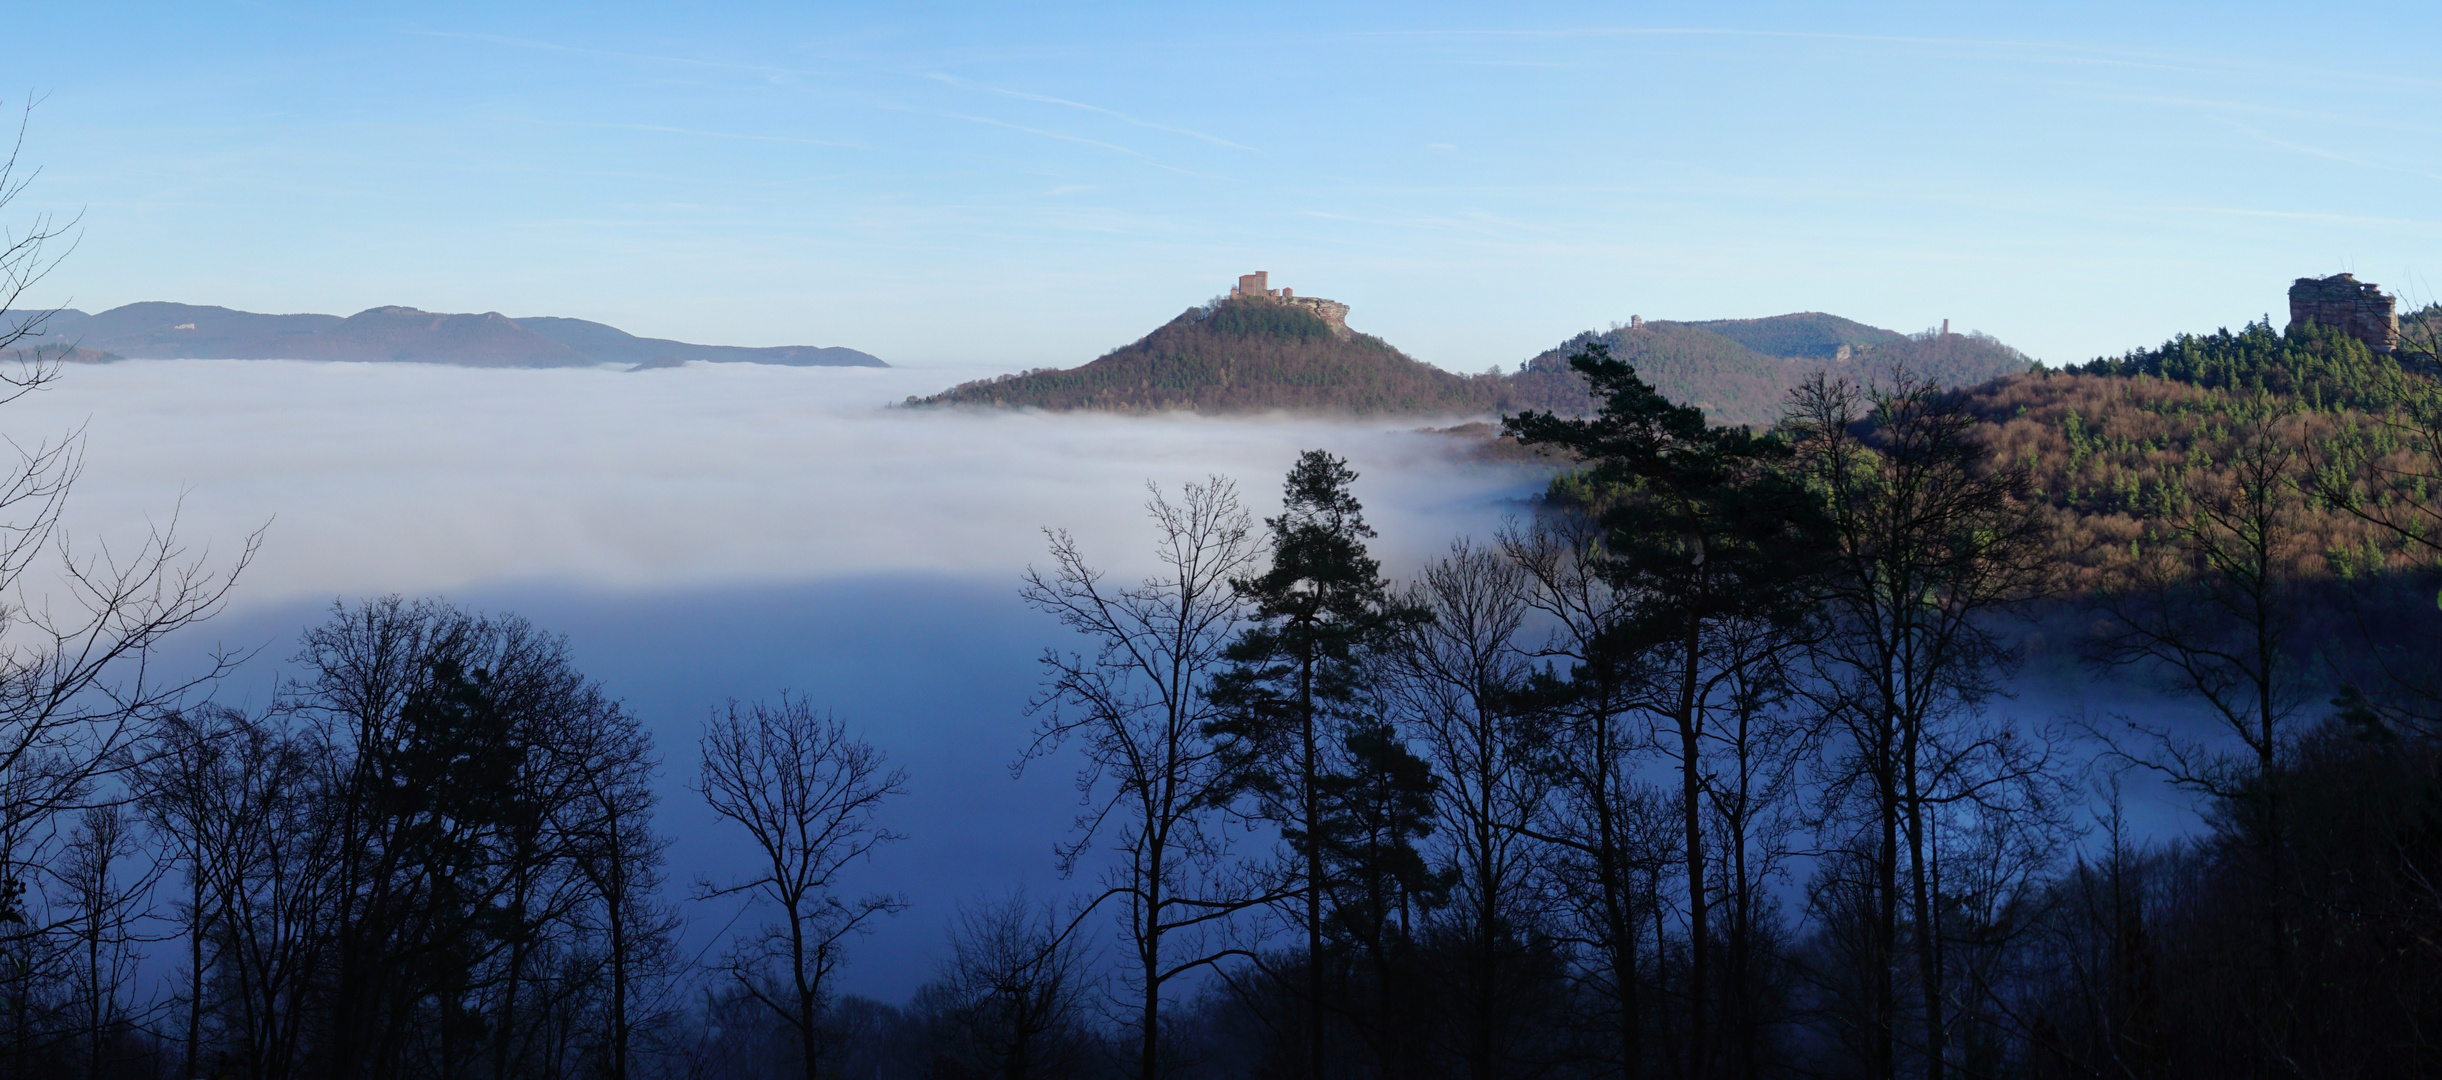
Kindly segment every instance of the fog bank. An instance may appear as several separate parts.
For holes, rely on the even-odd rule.
[[[1169,485],[1216,472],[1236,477],[1258,508],[1276,504],[1279,479],[1301,448],[1326,447],[1351,458],[1364,477],[1358,488],[1394,559],[1439,547],[1454,531],[1487,529],[1536,483],[1518,469],[1458,464],[1454,440],[1411,432],[1418,422],[968,413],[883,407],[974,374],[936,369],[799,369],[757,365],[696,365],[674,370],[481,370],[427,365],[228,361],[139,361],[71,368],[55,387],[0,411],[7,432],[20,441],[86,425],[89,463],[70,515],[79,532],[119,536],[184,504],[182,533],[228,547],[269,521],[264,552],[239,597],[242,605],[385,591],[421,593],[510,580],[625,589],[795,581],[879,572],[944,573],[1007,580],[1041,550],[1039,527],[1064,526],[1115,558],[1144,552],[1136,527],[1146,479]]]
[[[174,649],[190,663],[215,644],[258,652],[219,692],[234,705],[267,704],[300,632],[340,597],[440,594],[475,610],[514,612],[567,637],[576,663],[643,718],[665,759],[659,827],[672,837],[670,894],[732,879],[747,854],[735,828],[713,820],[693,791],[698,723],[720,701],[800,691],[861,727],[910,773],[909,791],[887,814],[906,840],[881,851],[854,887],[905,891],[914,906],[856,949],[846,988],[897,1000],[928,976],[945,924],[961,900],[1023,884],[1039,899],[1065,895],[1052,855],[1076,808],[1072,761],[1051,761],[1011,778],[1032,726],[1023,712],[1043,647],[1067,643],[1057,626],[1018,601],[1017,576],[1043,553],[1042,527],[1068,527],[1101,563],[1128,572],[1150,563],[1143,485],[1229,474],[1259,514],[1277,505],[1279,480],[1300,449],[1323,446],[1352,458],[1389,570],[1401,572],[1463,531],[1485,536],[1540,486],[1533,471],[1464,462],[1462,447],[1399,422],[988,414],[890,409],[886,404],[972,376],[969,372],[704,366],[650,372],[483,370],[405,364],[145,361],[70,368],[55,387],[0,410],[9,434],[22,442],[84,426],[88,461],[68,516],[75,535],[127,538],[179,509],[181,535],[225,560],[258,527],[265,543],[225,614]],[[693,906],[691,944],[704,946],[738,909],[729,902]]]
[[[672,837],[670,895],[731,880],[748,855],[735,828],[713,820],[693,791],[698,724],[720,702],[800,692],[858,725],[910,773],[909,791],[887,814],[907,840],[883,850],[852,886],[905,892],[914,906],[858,947],[844,986],[895,1001],[927,977],[958,902],[1020,885],[1049,900],[1085,884],[1057,880],[1052,855],[1076,808],[1072,761],[1049,761],[1011,777],[1033,727],[1024,710],[1044,647],[1074,644],[1017,598],[1018,574],[1043,555],[1042,527],[1069,527],[1098,564],[1126,574],[1150,568],[1144,484],[1231,475],[1258,514],[1277,506],[1279,479],[1301,448],[1324,447],[1351,457],[1388,572],[1401,577],[1460,535],[1483,537],[1527,508],[1541,473],[1467,460],[1464,446],[1397,421],[966,413],[888,408],[889,403],[969,377],[973,372],[704,366],[650,372],[486,370],[403,364],[148,360],[69,369],[57,386],[0,410],[7,434],[23,443],[83,426],[89,451],[68,519],[74,535],[126,539],[179,509],[181,535],[224,561],[258,527],[266,538],[227,615],[186,636],[172,651],[189,664],[215,645],[257,652],[219,692],[233,705],[267,704],[300,632],[339,598],[438,594],[476,610],[517,613],[567,638],[577,665],[627,702],[652,732],[665,763],[659,826]],[[2093,681],[2066,656],[2039,661],[1996,708],[2034,724],[2078,713],[2100,722],[2130,710],[2166,717],[2162,701],[2127,684]],[[2140,835],[2175,835],[2196,827],[2193,803],[2142,774],[2130,777],[2130,813]],[[705,946],[737,911],[728,903],[692,906],[691,944]]]

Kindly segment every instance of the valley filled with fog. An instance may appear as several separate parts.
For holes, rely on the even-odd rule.
[[[903,410],[891,404],[972,376],[956,369],[810,369],[738,364],[651,371],[475,369],[429,365],[187,360],[71,366],[52,386],[0,409],[8,435],[21,442],[82,430],[86,462],[66,515],[70,535],[123,549],[172,515],[188,551],[225,565],[259,529],[262,545],[222,616],[184,634],[169,656],[192,665],[213,646],[255,653],[214,695],[246,709],[267,705],[304,628],[326,619],[332,602],[396,593],[519,615],[568,639],[575,662],[644,720],[663,759],[659,828],[671,836],[671,893],[688,896],[698,878],[724,884],[747,845],[693,793],[698,724],[726,698],[773,699],[785,688],[839,712],[911,772],[910,791],[883,815],[907,840],[883,849],[856,886],[906,891],[915,906],[854,949],[846,988],[896,1000],[929,976],[945,923],[960,902],[1022,886],[1041,900],[1065,894],[1051,854],[1076,809],[1071,767],[1058,760],[1009,774],[1034,725],[1024,714],[1043,647],[1076,645],[1018,599],[1019,574],[1045,557],[1044,527],[1068,528],[1100,566],[1132,576],[1152,566],[1145,486],[1229,475],[1261,514],[1277,506],[1279,479],[1302,448],[1327,448],[1352,460],[1387,573],[1401,577],[1460,535],[1488,537],[1542,489],[1543,471],[1470,461],[1466,444],[1397,419],[1374,422]],[[737,907],[729,901],[690,906],[694,944],[708,944]]]
[[[178,638],[169,659],[194,666],[213,647],[253,654],[213,695],[243,709],[268,705],[305,628],[327,619],[331,604],[399,592],[522,617],[567,639],[576,664],[643,719],[663,760],[657,825],[669,837],[673,896],[728,882],[750,849],[694,792],[698,726],[715,705],[797,692],[840,714],[910,771],[909,791],[883,817],[905,837],[858,870],[851,887],[903,891],[914,904],[853,950],[844,988],[896,1001],[934,973],[946,926],[959,905],[1021,888],[1053,901],[1083,886],[1056,875],[1053,852],[1077,808],[1070,760],[1040,761],[1013,778],[1011,766],[1030,741],[1042,649],[1078,645],[1018,598],[1019,574],[1045,559],[1044,527],[1069,529],[1101,567],[1130,576],[1152,569],[1145,485],[1231,476],[1260,515],[1277,507],[1279,478],[1302,448],[1326,448],[1351,459],[1387,574],[1402,579],[1458,537],[1490,538],[1503,523],[1530,514],[1547,470],[1474,460],[1466,443],[1408,422],[904,410],[896,401],[970,376],[955,369],[807,369],[738,364],[651,371],[474,369],[431,365],[185,360],[81,366],[0,413],[19,442],[81,430],[87,458],[66,517],[71,535],[123,548],[172,516],[189,551],[225,565],[257,529],[262,543],[222,616]],[[1999,705],[2038,721],[2123,707],[2130,688],[2092,685],[2055,657],[2031,666],[2017,699]],[[2131,783],[2137,821],[2156,834],[2193,827],[2188,803],[2138,778]],[[689,952],[716,947],[737,903],[687,904]]]

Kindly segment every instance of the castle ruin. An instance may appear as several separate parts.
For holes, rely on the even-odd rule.
[[[1272,289],[1268,287],[1268,270],[1242,275],[1229,294],[1232,299],[1251,299],[1275,302],[1304,310],[1316,316],[1328,325],[1335,338],[1346,340],[1352,335],[1345,320],[1350,307],[1343,303],[1317,297],[1298,297],[1288,288]]]
[[[2298,278],[2288,290],[2291,331],[2307,323],[2336,328],[2365,343],[2376,354],[2390,354],[2397,349],[2400,337],[2395,298],[2384,294],[2376,284],[2357,281],[2351,273],[2342,273],[2323,278]]]

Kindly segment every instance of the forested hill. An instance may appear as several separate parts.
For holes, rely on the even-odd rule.
[[[2092,591],[2125,586],[2127,574],[2145,568],[2196,526],[2199,506],[2245,487],[2241,465],[2258,449],[2243,433],[2271,432],[2280,452],[2283,549],[2275,556],[2303,581],[2344,582],[2415,565],[2433,526],[2410,521],[2430,499],[2420,475],[2395,460],[2417,431],[2442,431],[2442,398],[2429,358],[2412,349],[2381,356],[2339,330],[2307,325],[2281,332],[2259,322],[2240,331],[2180,336],[2156,348],[1982,384],[1965,400],[1995,465],[2026,467],[2036,501],[2051,519],[2056,559],[2076,588]],[[2370,486],[2359,489],[2332,486],[2350,460],[2369,466]],[[2338,607],[2299,614],[2304,621],[2352,615]]]
[[[262,314],[219,307],[144,301],[92,314],[72,309],[0,311],[0,334],[33,322],[40,331],[19,345],[72,361],[104,361],[123,358],[292,359],[374,362],[413,362],[482,367],[579,367],[609,363],[662,368],[688,362],[748,362],[795,366],[888,366],[868,353],[841,347],[787,346],[760,348],[704,345],[632,335],[606,324],[556,317],[509,318],[498,313],[450,314],[396,306],[374,308],[344,318],[326,314]]]
[[[1577,413],[1586,409],[1585,383],[1566,365],[1569,354],[1601,339],[1667,396],[1702,407],[1717,421],[1765,426],[1776,417],[1789,389],[1817,370],[1854,370],[1863,375],[1897,362],[1951,386],[1970,385],[2030,367],[2026,356],[1984,335],[1905,335],[1818,313],[1699,323],[1650,322],[1577,336],[1503,374],[1459,375],[1413,359],[1377,337],[1338,329],[1305,310],[1262,299],[1233,299],[1186,311],[1152,333],[1078,368],[1038,370],[970,383],[907,404],[1016,407],[1058,410],[1242,412],[1287,411],[1364,415],[1468,415],[1540,410]]]
[[[1074,369],[1045,369],[966,384],[908,404],[1026,407],[1056,410],[1251,412],[1282,410],[1357,414],[1474,414],[1500,407],[1504,380],[1497,376],[1460,376],[1409,357],[1375,336],[1339,330],[1305,309],[1261,299],[1233,299],[1185,312],[1143,338]]]
[[[1568,356],[1599,340],[1608,346],[1612,355],[1633,365],[1642,378],[1672,400],[1701,407],[1716,422],[1765,427],[1777,420],[1792,388],[1819,371],[1867,380],[1898,365],[1947,387],[1971,386],[2033,367],[2026,355],[1986,335],[1930,332],[1909,336],[1826,314],[1810,312],[1752,319],[1693,322],[1650,321],[1597,334],[1584,333],[1527,361],[1512,381],[1541,383],[1537,397],[1558,399],[1563,386],[1582,387],[1568,368]]]

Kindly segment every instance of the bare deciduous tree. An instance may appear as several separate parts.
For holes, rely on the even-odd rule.
[[[1541,859],[1530,834],[1549,793],[1544,716],[1524,696],[1530,664],[1517,642],[1527,614],[1527,573],[1499,551],[1462,540],[1425,569],[1402,602],[1431,616],[1406,624],[1384,652],[1387,691],[1407,729],[1418,735],[1441,781],[1436,790],[1444,846],[1458,875],[1449,917],[1463,944],[1460,1041],[1472,1076],[1489,1078],[1508,1072],[1519,1052],[1515,1040],[1520,1015],[1538,1004],[1518,993],[1517,979],[1531,939],[1542,930]]]
[[[629,731],[624,738],[604,739],[588,756],[581,795],[569,804],[562,828],[568,834],[578,870],[590,887],[597,908],[590,928],[600,936],[609,995],[604,1007],[610,1029],[601,1036],[605,1044],[603,1070],[609,1080],[627,1080],[634,1059],[641,984],[668,969],[665,953],[677,928],[677,917],[659,900],[665,840],[652,831],[651,814],[656,799],[650,785],[657,766],[640,732]]]
[[[203,671],[165,678],[149,661],[162,639],[217,612],[259,543],[260,534],[248,537],[236,558],[223,570],[185,551],[174,516],[129,546],[73,544],[63,527],[63,512],[82,465],[82,434],[71,431],[54,440],[8,443],[14,458],[0,463],[0,1041],[0,1069],[27,1069],[36,993],[27,959],[74,916],[45,903],[37,878],[60,855],[58,819],[93,804],[99,783],[119,765],[145,719],[173,708],[226,670],[226,658]],[[60,376],[58,358],[34,347],[52,311],[21,311],[17,305],[57,266],[76,223],[39,213],[25,226],[0,233],[0,405],[43,389]],[[0,212],[17,202],[34,178],[20,162],[24,122],[0,170]]]
[[[317,739],[284,726],[288,713],[255,718],[234,710],[213,710],[197,735],[170,745],[197,759],[176,769],[195,778],[194,809],[177,827],[189,831],[205,912],[194,920],[209,943],[209,981],[197,980],[193,986],[218,1024],[196,1015],[189,1029],[212,1028],[234,1066],[266,1080],[285,1080],[301,1067],[317,1005],[317,979],[329,971],[329,915],[337,908],[338,834],[314,759],[325,749]],[[190,958],[208,955],[198,946]]]
[[[1188,483],[1175,503],[1154,489],[1146,507],[1158,530],[1159,572],[1132,587],[1114,587],[1088,564],[1067,532],[1050,532],[1054,569],[1048,574],[1029,569],[1023,590],[1026,600],[1091,641],[1091,654],[1048,651],[1042,659],[1048,685],[1031,706],[1042,718],[1028,761],[1074,744],[1087,758],[1078,780],[1085,802],[1076,838],[1059,851],[1066,870],[1098,844],[1107,844],[1121,856],[1093,905],[1117,903],[1130,951],[1130,981],[1136,995],[1137,1075],[1145,1080],[1162,1076],[1162,993],[1171,982],[1229,955],[1198,932],[1267,898],[1226,873],[1227,835],[1216,819],[1229,797],[1228,765],[1207,729],[1220,715],[1205,694],[1243,620],[1246,607],[1231,582],[1251,572],[1259,557],[1250,522],[1229,480]]]
[[[44,336],[46,324],[59,309],[21,309],[18,304],[72,252],[78,219],[61,222],[55,214],[36,214],[21,227],[0,226],[0,352],[15,362],[15,372],[0,375],[8,389],[0,391],[0,404],[44,384],[57,372],[57,360],[44,358],[38,339]],[[21,158],[33,104],[30,100],[22,106],[20,122],[5,160],[0,162],[0,210],[18,201],[40,172],[24,168]],[[69,250],[52,250],[64,241]]]
[[[2250,980],[2264,989],[2250,1021],[2274,1045],[2285,1045],[2295,1015],[2290,920],[2284,897],[2291,889],[2283,776],[2307,728],[2320,683],[2309,670],[2298,636],[2315,542],[2304,492],[2305,424],[2294,403],[2261,393],[2233,403],[2230,425],[2213,454],[2224,468],[2198,474],[2183,492],[2188,519],[2098,599],[2103,619],[2089,656],[2099,667],[2133,669],[2173,696],[2203,703],[2218,729],[2212,737],[2197,737],[2168,722],[2125,719],[2126,733],[2102,733],[2113,755],[2212,798],[2234,814],[2255,877],[2259,947],[2246,952],[2261,963]]]
[[[219,898],[210,888],[213,861],[218,854],[216,805],[230,779],[222,767],[234,726],[245,722],[243,715],[222,707],[175,711],[157,719],[128,774],[141,812],[152,833],[166,841],[166,857],[184,865],[188,893],[179,915],[187,945],[188,985],[186,990],[181,1076],[196,1077],[202,1042],[207,939]]]
[[[68,940],[72,955],[67,958],[74,1027],[81,1035],[86,1078],[97,1080],[104,1074],[111,1044],[131,1018],[124,995],[137,965],[138,922],[157,867],[128,865],[145,854],[122,806],[103,802],[80,810],[53,874],[61,894],[59,906],[69,921]]]
[[[1656,820],[1658,792],[1638,775],[1638,762],[1649,750],[1636,702],[1647,674],[1620,629],[1628,616],[1625,599],[1601,571],[1602,527],[1592,514],[1561,509],[1543,514],[1531,527],[1504,531],[1501,550],[1532,580],[1525,599],[1552,627],[1537,657],[1566,665],[1566,681],[1551,680],[1538,688],[1558,720],[1543,764],[1555,786],[1551,818],[1535,824],[1537,838],[1548,846],[1553,881],[1579,929],[1576,936],[1596,960],[1587,985],[1609,1004],[1606,1018],[1595,1025],[1610,1032],[1612,1062],[1624,1079],[1641,1075],[1645,1060],[1646,984],[1651,976],[1642,962],[1644,896],[1668,853]]]
[[[955,1050],[974,1075],[999,1077],[1003,1080],[1051,1080],[1077,1072],[1091,1050],[1084,1027],[1084,1002],[1093,989],[1085,954],[1070,931],[1073,921],[1036,907],[1021,891],[998,900],[963,906],[953,926],[938,997],[955,1036]]]
[[[797,1039],[805,1080],[818,1080],[827,1041],[822,1026],[849,939],[870,929],[871,921],[905,909],[904,897],[879,892],[848,900],[840,894],[842,872],[879,846],[900,838],[879,823],[884,801],[905,791],[905,771],[888,767],[883,752],[850,732],[844,722],[816,711],[805,698],[784,695],[778,705],[732,703],[709,719],[701,743],[701,791],[713,811],[746,829],[763,861],[753,872],[725,886],[706,886],[706,896],[747,894],[778,909],[779,920],[734,949],[729,968],[740,989],[772,1012]]]
[[[1847,737],[1831,791],[1862,795],[1873,919],[1869,1072],[1887,1077],[1897,1070],[1897,972],[1903,909],[1914,927],[1924,1071],[1929,1080],[1941,1080],[1948,1063],[1935,820],[1948,806],[2001,804],[2029,792],[2042,764],[2007,725],[1970,723],[2013,658],[1990,617],[2043,591],[2049,581],[2046,533],[2029,500],[2023,467],[1990,465],[1959,400],[1933,383],[1896,370],[1888,387],[1868,389],[1818,376],[1794,392],[1793,419],[1802,469],[1826,492],[1831,521],[1833,567],[1823,598],[1832,624],[1815,649],[1822,711],[1842,724]]]

